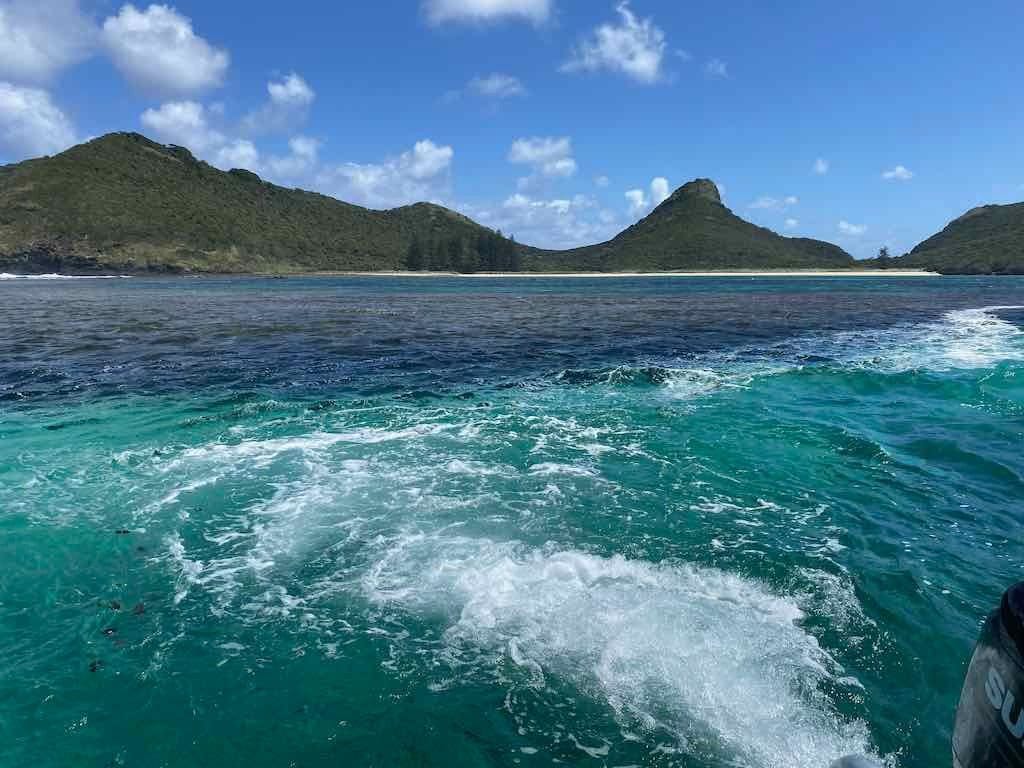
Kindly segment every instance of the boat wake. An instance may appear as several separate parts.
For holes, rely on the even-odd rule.
[[[558,720],[531,710],[528,700],[550,689],[552,677],[606,703],[620,725],[622,737],[670,745],[682,754],[734,764],[776,767],[822,768],[846,754],[870,752],[866,724],[841,720],[821,691],[822,682],[856,688],[856,681],[841,678],[842,669],[799,624],[804,615],[796,600],[774,594],[756,582],[713,569],[594,556],[577,550],[531,549],[520,544],[459,537],[412,535],[398,539],[362,579],[366,595],[374,603],[447,618],[445,661],[457,672],[465,665],[512,663],[522,674],[506,704],[523,729],[553,740],[579,735],[571,713]],[[613,744],[592,741],[592,756],[607,755]]]

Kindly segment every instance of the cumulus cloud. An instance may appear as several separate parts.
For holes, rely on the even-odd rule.
[[[799,220],[792,218],[787,218],[784,223],[784,228],[787,230],[792,230],[796,229],[799,225]]]
[[[212,150],[219,150],[227,141],[224,135],[211,127],[206,107],[198,102],[190,101],[167,102],[157,108],[149,108],[141,115],[141,121],[144,126],[163,142],[185,146],[198,155],[203,155]]]
[[[526,95],[526,90],[522,82],[514,76],[498,73],[494,73],[484,77],[477,77],[471,80],[467,86],[469,91],[483,97],[498,99],[504,99]]]
[[[291,138],[288,145],[290,151],[285,155],[264,155],[250,139],[227,136],[212,124],[220,116],[218,111],[193,101],[167,102],[158,108],[147,109],[141,116],[141,122],[155,137],[164,142],[185,146],[198,156],[222,169],[243,168],[267,177],[272,180],[284,182],[309,176],[316,170],[320,142],[310,137],[296,136]]]
[[[798,197],[791,195],[780,198],[769,196],[763,196],[757,199],[747,207],[751,209],[770,210],[781,210],[796,205],[800,202]]]
[[[82,13],[77,0],[10,0],[0,5],[0,76],[19,83],[37,84],[46,83],[61,71],[85,58],[91,53],[95,43],[96,30],[92,20]]]
[[[284,155],[263,155],[252,141],[245,139],[234,139],[221,146],[211,157],[212,164],[223,169],[241,168],[252,171],[273,181],[280,183],[309,178],[317,167],[320,144],[318,140],[300,135],[289,139],[289,153]]]
[[[219,147],[211,159],[213,164],[223,169],[229,169],[239,168],[249,170],[255,173],[260,173],[262,169],[261,157],[259,151],[253,142],[243,139],[235,139]]]
[[[608,23],[599,26],[574,49],[569,59],[561,68],[563,72],[595,71],[606,70],[622,74],[640,83],[653,84],[663,79],[662,68],[667,46],[664,32],[654,24],[652,19],[639,19],[631,10],[628,2],[623,1],[615,7],[620,18],[618,24]]]
[[[549,18],[552,8],[552,0],[425,0],[423,7],[428,20],[434,25],[449,22],[472,22],[479,23],[510,19],[528,20],[538,25]]]
[[[292,130],[305,121],[316,97],[315,90],[297,73],[293,72],[278,80],[272,80],[267,83],[268,98],[265,104],[245,117],[242,123],[244,131],[250,134],[257,134],[281,132]]]
[[[814,174],[821,175],[827,175],[830,169],[830,164],[825,158],[817,158],[812,169]]]
[[[149,92],[180,95],[198,92],[221,85],[229,65],[229,53],[211,45],[193,31],[191,20],[169,6],[152,4],[144,12],[127,3],[118,14],[104,21],[102,32],[103,41],[118,69],[136,86]]]
[[[631,218],[637,218],[643,215],[649,207],[648,199],[643,189],[633,189],[626,192],[625,196],[629,204],[628,212]]]
[[[378,164],[363,164],[349,163],[322,169],[315,180],[317,188],[345,200],[376,208],[386,208],[424,200],[436,200],[443,193],[448,181],[454,153],[452,147],[439,145],[428,139],[416,143],[412,149]]]
[[[624,194],[629,204],[628,209],[629,216],[634,219],[639,218],[668,199],[671,193],[670,185],[667,179],[663,177],[655,177],[649,185],[650,193],[638,188],[629,190]]]
[[[272,156],[266,161],[265,171],[271,178],[282,179],[291,179],[304,177],[315,169],[318,163],[318,157],[321,144],[319,140],[302,135],[293,137],[289,141],[289,154],[285,156]]]
[[[464,212],[487,226],[514,235],[519,241],[549,248],[568,248],[607,240],[617,231],[619,224],[614,213],[602,208],[593,198],[583,195],[564,198],[543,199],[516,192],[494,209],[463,207]]]
[[[704,69],[707,76],[714,78],[728,78],[728,66],[726,62],[718,58],[713,58],[706,63]]]
[[[19,159],[28,156],[35,156],[60,152],[76,142],[75,130],[70,120],[54,103],[47,91],[29,87],[21,87],[5,82],[0,82],[0,149]]]
[[[913,178],[914,174],[903,165],[898,165],[893,168],[885,171],[882,174],[882,178],[886,180],[890,180],[907,181]]]
[[[665,177],[658,177],[653,179],[650,185],[652,201],[653,205],[656,206],[667,200],[671,193],[669,182]]]
[[[595,185],[600,188],[607,188],[610,184],[610,180],[608,176],[604,175],[600,175],[594,178]]]
[[[508,162],[530,166],[536,175],[552,178],[562,178],[574,176],[578,166],[572,155],[572,145],[570,137],[535,137],[533,138],[521,138],[514,141],[508,154]]]
[[[841,220],[838,225],[838,228],[841,234],[852,237],[858,237],[864,234],[867,230],[867,226],[851,224],[845,220]]]
[[[279,81],[272,81],[268,83],[267,88],[271,103],[289,109],[308,108],[315,99],[315,93],[302,77],[293,72]]]

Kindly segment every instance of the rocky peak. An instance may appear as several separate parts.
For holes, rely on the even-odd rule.
[[[674,192],[670,197],[668,202],[677,202],[686,199],[705,199],[717,204],[722,205],[722,200],[719,191],[715,183],[709,179],[696,179],[685,184]]]

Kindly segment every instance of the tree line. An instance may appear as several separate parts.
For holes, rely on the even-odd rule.
[[[437,238],[424,242],[417,234],[413,238],[405,255],[404,264],[409,271],[430,271],[470,273],[479,272],[517,272],[521,270],[521,255],[519,247],[513,238],[507,238],[499,231],[482,233],[468,240],[461,237]]]

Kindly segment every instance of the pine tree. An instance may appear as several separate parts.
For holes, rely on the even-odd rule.
[[[450,268],[456,271],[462,271],[463,267],[463,244],[460,238],[455,237],[450,239],[447,246],[447,257]]]
[[[422,244],[418,236],[414,236],[409,246],[405,259],[405,265],[407,270],[412,271],[421,271],[424,267],[424,252]]]
[[[517,272],[521,271],[521,252],[519,247],[515,240],[514,236],[510,236],[509,241],[509,245],[508,270],[512,272]]]
[[[430,248],[429,263],[432,271],[446,271],[452,268],[446,251],[440,239],[433,241]]]

